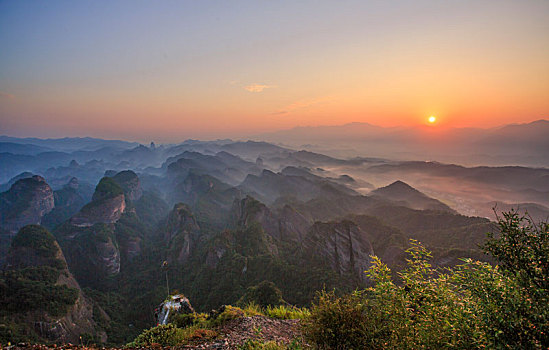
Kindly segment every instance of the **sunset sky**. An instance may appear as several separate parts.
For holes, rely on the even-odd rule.
[[[353,122],[365,122],[382,126],[423,125],[431,115],[437,116],[437,127],[487,127],[549,118],[549,1],[204,1],[23,1],[0,1],[0,134],[15,136],[59,137],[70,136],[89,136],[147,141],[174,142],[188,138],[207,139],[222,137],[239,137],[298,126],[337,125]]]

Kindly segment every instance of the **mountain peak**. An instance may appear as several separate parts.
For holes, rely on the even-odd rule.
[[[371,192],[371,195],[399,203],[404,206],[414,209],[424,210],[426,209],[448,211],[453,212],[453,210],[443,203],[433,198],[429,197],[401,180],[397,180],[389,185],[377,189]]]

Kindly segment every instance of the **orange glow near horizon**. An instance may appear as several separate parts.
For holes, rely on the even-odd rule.
[[[472,127],[485,128],[549,118],[549,25],[544,15],[549,9],[549,2],[484,3],[449,3],[432,1],[419,4],[384,2],[361,2],[347,6],[336,6],[331,2],[251,2],[245,7],[182,1],[177,3],[132,5],[118,17],[109,16],[107,8],[94,3],[92,11],[78,2],[41,4],[50,11],[35,11],[32,5],[20,7],[17,2],[0,3],[0,21],[11,33],[0,37],[4,55],[0,67],[0,134],[43,137],[88,136],[175,142],[187,138],[239,138],[300,126],[342,125],[354,122],[368,123],[384,127],[433,125],[433,132],[451,127]],[[425,119],[432,114],[438,117],[433,123]],[[66,35],[66,28],[71,28],[72,35]]]

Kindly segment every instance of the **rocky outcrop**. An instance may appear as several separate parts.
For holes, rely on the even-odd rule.
[[[126,170],[118,173],[112,177],[114,181],[122,187],[126,199],[132,201],[136,201],[140,199],[143,194],[139,178],[136,173],[130,170]]]
[[[186,262],[189,257],[192,253],[197,243],[200,233],[200,229],[190,208],[186,205],[182,203],[178,203],[174,207],[168,217],[168,221],[164,233],[164,240],[168,247],[168,261],[182,263]]]
[[[177,295],[170,296],[168,300],[164,301],[155,311],[155,316],[157,323],[164,325],[168,323],[171,315],[178,314],[191,314],[195,312],[194,308],[192,307],[188,298],[180,294],[175,294]]]
[[[91,300],[86,297],[79,285],[67,268],[66,262],[62,252],[54,237],[41,226],[32,225],[22,228],[14,238],[7,260],[7,270],[16,273],[27,272],[47,268],[50,272],[45,275],[32,277],[33,283],[38,278],[42,278],[42,283],[49,286],[45,291],[51,290],[51,295],[30,294],[39,298],[45,298],[50,304],[56,302],[58,295],[54,294],[62,290],[76,296],[73,302],[66,305],[63,313],[54,312],[48,309],[47,303],[41,303],[40,300],[29,301],[32,306],[30,310],[20,309],[21,315],[12,315],[26,321],[26,327],[44,340],[61,343],[77,342],[81,334],[85,333],[97,336],[106,342],[106,333],[96,331],[96,324],[93,318],[93,306]],[[22,297],[26,297],[27,290],[10,290],[10,292]],[[56,276],[56,280],[49,279]]]
[[[370,267],[371,261],[370,256],[374,254],[372,246],[368,239],[366,234],[354,223],[350,221],[340,221],[342,222],[315,223],[311,228],[304,241],[304,248],[308,253],[324,260],[337,272],[341,275],[353,275],[362,280],[366,278],[364,271]]]
[[[51,188],[41,176],[35,175],[29,178],[24,178],[15,182],[8,191],[0,194],[0,224],[4,229],[13,233],[17,232],[21,227],[31,224],[40,224],[44,215],[50,212],[54,207],[54,196]]]
[[[248,195],[245,199],[235,199],[231,212],[231,219],[235,227],[240,228],[244,228],[248,227],[253,223],[259,223],[265,232],[274,238],[281,239],[278,219],[267,206]]]
[[[78,212],[87,202],[79,192],[79,183],[77,178],[72,177],[61,189],[54,191],[54,196],[55,206],[53,210],[44,217],[41,224],[49,228],[53,228],[62,223]]]
[[[34,174],[30,172],[23,172],[11,178],[7,183],[3,184],[0,185],[0,192],[3,192],[9,190],[13,184],[18,181],[18,180],[28,178],[30,178],[35,175]]]
[[[289,205],[285,205],[284,207],[280,209],[277,213],[279,220],[279,227],[280,235],[281,239],[287,241],[302,242],[306,236],[308,231],[311,226],[311,220],[306,217],[302,214]]]
[[[231,212],[231,219],[233,227],[242,228],[248,227],[253,223],[259,224],[267,234],[279,241],[283,241],[302,242],[311,224],[310,220],[290,206],[286,205],[275,212],[273,212],[265,205],[252,197],[248,196],[243,199],[235,199]]]
[[[84,227],[91,226],[96,223],[114,223],[118,221],[126,208],[125,196],[123,190],[112,178],[104,177],[97,186],[92,198],[92,202],[83,207],[76,215],[71,218],[70,223],[75,226]]]
[[[126,208],[125,198],[123,194],[114,197],[98,201],[93,201],[82,208],[81,211],[70,219],[70,224],[81,227],[86,227],[91,226],[96,223],[114,223],[118,221]]]
[[[56,235],[59,237],[69,265],[71,269],[80,282],[85,286],[99,286],[110,277],[116,275],[120,272],[121,260],[120,246],[116,238],[114,225],[110,224],[99,223],[89,227],[81,227],[70,225],[65,225],[56,231]]]

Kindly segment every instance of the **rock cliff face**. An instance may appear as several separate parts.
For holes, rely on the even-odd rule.
[[[61,189],[54,191],[55,208],[44,217],[41,224],[49,228],[54,228],[68,219],[79,211],[87,202],[79,191],[79,183],[77,178],[72,177]]]
[[[139,178],[136,173],[130,170],[125,170],[127,171],[122,171],[113,176],[113,180],[122,187],[125,196],[127,200],[136,201],[140,199],[143,194]]]
[[[299,212],[289,205],[286,205],[278,211],[277,214],[279,218],[279,227],[280,235],[281,239],[286,241],[301,242],[305,239],[307,233],[312,224],[312,220],[308,218]]]
[[[174,207],[168,217],[168,221],[164,233],[164,240],[168,247],[168,261],[182,263],[186,262],[189,257],[192,253],[198,241],[200,233],[200,228],[197,223],[193,214],[188,206],[179,202]]]
[[[307,218],[290,206],[286,205],[275,212],[271,211],[266,205],[249,196],[240,200],[235,200],[231,211],[231,219],[233,226],[242,228],[250,226],[253,223],[258,223],[268,235],[280,241],[288,241],[300,243],[302,242],[308,230],[312,224],[311,220]]]
[[[249,227],[253,222],[260,224],[265,232],[274,238],[280,239],[279,220],[266,205],[249,196],[241,200],[235,199],[231,212],[231,219],[235,227],[240,228]]]
[[[346,274],[354,275],[361,280],[365,280],[366,276],[363,272],[368,269],[371,263],[370,255],[374,254],[371,244],[367,238],[366,234],[354,223],[350,221],[322,223],[318,222],[312,226],[304,241],[304,246],[305,250],[314,255],[319,256],[327,261],[332,268],[341,275]]]
[[[70,221],[72,225],[83,227],[91,226],[96,223],[113,223],[119,220],[126,207],[125,198],[123,194],[114,197],[97,201],[93,201],[82,208],[80,212],[73,216]]]
[[[116,238],[115,230],[112,224],[97,223],[92,226],[86,227],[81,227],[70,225],[65,225],[57,230],[56,234],[59,238],[64,250],[67,261],[71,269],[80,283],[85,286],[102,287],[103,283],[107,283],[109,278],[116,275],[120,272],[121,260],[121,254],[119,244]]]
[[[42,290],[38,289],[31,295],[37,300],[27,300],[33,306],[26,310],[24,302],[13,316],[25,322],[24,326],[45,340],[61,343],[70,342],[76,343],[79,339],[80,335],[85,333],[98,336],[106,342],[106,333],[96,331],[96,324],[93,318],[93,304],[85,295],[76,281],[68,270],[64,256],[54,237],[41,226],[31,225],[22,228],[14,238],[7,259],[7,268],[8,274],[19,274],[19,281],[31,278],[23,286],[38,282],[44,284],[48,287]],[[16,290],[20,285],[16,284],[8,293],[12,293],[18,297],[25,298],[28,291],[24,289]],[[30,271],[41,271],[30,278],[24,275]],[[52,305],[62,305],[59,309],[47,309]],[[59,300],[60,295],[65,295],[65,299]],[[67,294],[74,298],[66,298]]]
[[[15,182],[8,191],[0,194],[0,225],[6,230],[15,233],[22,227],[29,224],[40,224],[44,215],[50,212],[54,207],[54,197],[52,189],[41,176],[35,175],[29,178],[24,178]]]
[[[97,186],[92,198],[92,201],[83,207],[76,215],[71,218],[70,223],[75,226],[84,227],[91,226],[96,223],[114,223],[118,221],[126,208],[125,196],[123,190],[112,178],[104,177]]]

